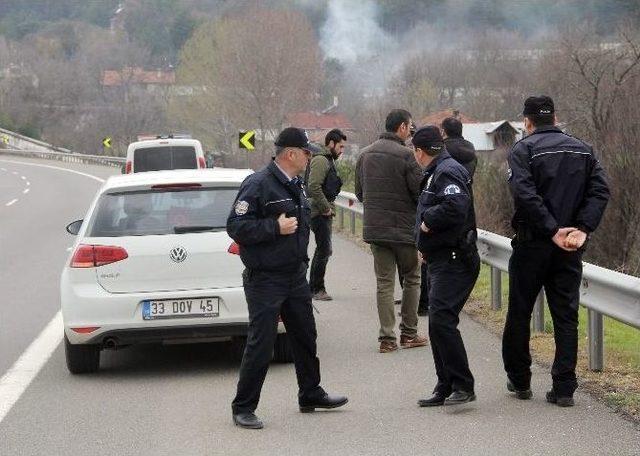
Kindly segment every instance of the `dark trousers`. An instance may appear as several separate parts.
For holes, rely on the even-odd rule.
[[[428,311],[429,305],[429,288],[430,290],[429,282],[428,265],[425,263],[421,263],[421,288],[419,301],[418,312],[424,312]]]
[[[244,288],[249,312],[249,329],[246,348],[244,352],[240,370],[236,396],[231,404],[233,413],[253,412],[257,408],[263,383],[271,360],[277,334],[278,316],[282,319],[292,346],[299,391],[299,400],[313,400],[324,394],[320,384],[319,360],[316,355],[316,328],[314,316],[312,311],[311,296],[306,276],[306,267],[302,266],[297,273],[279,273],[245,270],[243,277]]]
[[[577,359],[577,338],[579,295],[579,288],[582,272],[581,252],[565,252],[549,241],[532,241],[520,242],[513,240],[513,251],[509,264],[509,305],[504,332],[502,349],[504,365],[509,379],[518,390],[529,389],[531,378],[531,357],[529,347],[531,317],[536,298],[543,287],[545,291],[553,322],[556,348],[552,371],[553,388],[557,395],[563,397],[572,396],[577,386],[575,371]]]
[[[428,264],[430,290],[429,295],[429,333],[438,382],[433,392],[448,396],[452,391],[460,390],[472,393],[474,389],[474,379],[469,367],[467,355],[462,338],[458,329],[459,315],[474,286],[478,276],[480,267],[478,252],[474,251],[466,255],[458,254],[456,259],[449,258],[429,259]]]
[[[327,264],[329,259],[332,254],[332,244],[331,240],[332,232],[332,218],[319,215],[311,219],[310,227],[313,232],[315,237],[316,247],[311,264],[309,282],[312,294],[322,291],[326,291],[324,280]]]

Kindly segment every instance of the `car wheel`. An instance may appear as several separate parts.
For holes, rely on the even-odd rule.
[[[284,333],[279,333],[277,335],[274,347],[273,361],[281,363],[288,363],[293,362],[293,352],[291,347],[290,340],[288,334]]]
[[[97,372],[99,368],[100,354],[100,347],[97,345],[75,345],[70,343],[66,335],[64,337],[66,361],[68,370],[73,374],[80,374]]]

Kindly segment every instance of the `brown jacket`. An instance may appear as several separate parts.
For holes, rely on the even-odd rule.
[[[356,164],[355,189],[356,196],[364,204],[364,241],[368,243],[383,244],[404,244],[415,245],[415,226],[417,201],[419,196],[422,172],[414,157],[411,149],[405,146],[402,140],[393,133],[386,132],[382,134],[378,140],[363,150]]]

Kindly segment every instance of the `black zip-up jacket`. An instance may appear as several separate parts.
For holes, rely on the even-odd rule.
[[[471,180],[465,167],[451,157],[445,148],[424,171],[423,184],[423,189],[418,202],[416,221],[417,245],[419,250],[427,257],[443,250],[457,249],[465,251],[476,249],[475,241],[477,237],[475,215],[471,187]],[[420,228],[422,221],[430,229],[426,234]]]
[[[471,178],[473,179],[477,163],[477,158],[475,149],[472,143],[462,137],[453,137],[444,139],[445,146],[451,157],[463,165],[468,172]]]
[[[303,263],[308,263],[307,251],[310,229],[310,206],[300,184],[289,180],[272,161],[268,166],[247,177],[242,184],[227,221],[227,231],[230,237],[239,244],[241,258],[246,268],[265,271],[294,272],[299,270]],[[290,235],[280,235],[277,219],[282,213],[298,219],[298,230]]]
[[[589,233],[593,232],[600,223],[610,195],[604,172],[594,154],[591,146],[576,138],[566,134],[554,126],[538,128],[530,135],[515,143],[508,156],[509,170],[509,182],[515,205],[515,213],[511,223],[517,233],[524,231],[528,232],[530,237],[538,239],[551,239],[560,228],[572,226]]]

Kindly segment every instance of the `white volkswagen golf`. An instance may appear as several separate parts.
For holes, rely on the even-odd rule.
[[[238,254],[238,247],[226,233],[226,220],[241,183],[251,170],[217,169],[205,170],[178,170],[130,174],[110,177],[98,192],[84,219],[68,224],[67,231],[78,236],[62,273],[60,286],[67,367],[73,374],[98,371],[101,350],[142,343],[207,341],[246,336],[248,327],[248,312],[242,285],[242,264]],[[281,323],[273,358],[280,361],[289,361],[292,355]]]

